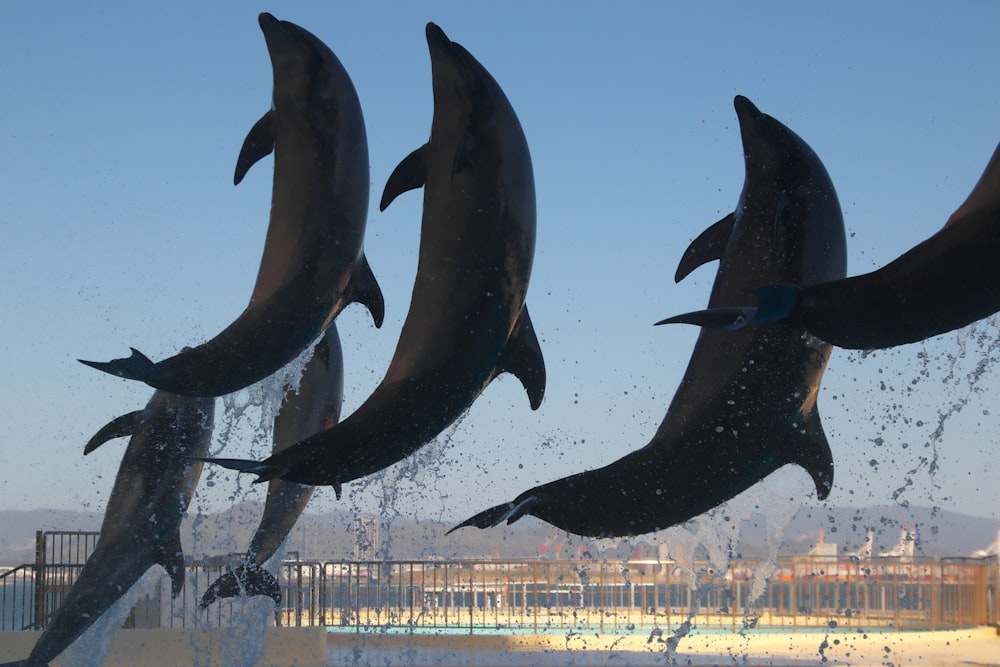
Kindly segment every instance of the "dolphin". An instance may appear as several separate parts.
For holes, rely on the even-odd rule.
[[[755,290],[759,306],[735,309],[729,316],[721,315],[710,325],[731,330],[783,320],[803,328],[832,345],[855,349],[879,349],[915,342],[963,327],[1000,310],[1000,192],[1000,149],[998,145],[979,180],[966,200],[949,218],[941,230],[880,269],[866,274],[805,286],[782,284],[769,285]]]
[[[660,426],[647,445],[606,466],[559,479],[525,491],[509,502],[483,511],[451,529],[469,526],[487,528],[531,514],[566,531],[584,536],[613,537],[643,534],[682,523],[737,495],[786,463],[799,464],[812,476],[819,498],[827,497],[833,482],[833,462],[816,407],[817,388],[832,348],[792,326],[778,326],[773,329],[731,333],[702,329],[685,373]],[[735,97],[745,156],[745,183],[735,210],[698,237],[684,253],[674,279],[678,281],[705,262],[720,260],[709,303],[712,308],[742,303],[754,285],[777,281],[809,283],[843,277],[846,269],[845,236],[840,206],[826,169],[809,145],[777,120],[760,112],[746,97]]]
[[[235,392],[274,373],[305,350],[349,303],[360,302],[369,309],[377,327],[382,324],[384,312],[383,296],[364,255],[363,244],[369,197],[369,162],[364,120],[354,86],[338,59],[323,42],[302,28],[263,12],[259,17],[274,71],[273,106],[249,131],[238,159],[234,180],[237,185],[252,165],[273,150],[275,162],[270,222],[257,279],[247,308],[222,332],[202,345],[155,363],[133,348],[131,357],[104,362],[80,361],[100,370],[182,395],[215,396]]]
[[[278,582],[263,566],[280,548],[305,509],[315,488],[274,478],[269,483],[263,515],[241,565],[216,580],[203,595],[200,606],[204,609],[217,599],[239,595],[267,595],[281,605],[281,594]],[[307,362],[297,389],[288,388],[274,422],[273,435],[273,451],[278,452],[306,437],[336,424],[340,417],[343,395],[343,355],[338,333],[334,322],[316,346],[312,358]]]
[[[214,424],[214,399],[173,395],[164,391],[156,391],[144,409],[124,415],[108,423],[84,446],[86,455],[110,439],[131,436],[120,466],[106,509],[98,541],[77,579],[26,660],[12,664],[44,665],[59,655],[77,639],[154,565],[161,565],[171,577],[173,598],[181,592],[185,581],[184,561],[179,533],[180,525],[199,480],[203,464],[182,457],[204,455],[208,451]]]
[[[425,28],[432,66],[434,109],[429,141],[406,157],[390,175],[380,204],[383,211],[398,194],[424,185],[423,212],[417,274],[408,311],[393,357],[381,383],[356,411],[335,425],[259,462],[233,459],[208,459],[229,468],[257,474],[257,482],[278,478],[305,484],[332,485],[339,498],[343,483],[377,472],[417,451],[461,416],[494,378],[505,371],[514,374],[526,388],[532,410],[540,405],[545,389],[545,370],[540,348],[525,303],[535,244],[536,220],[534,180],[527,142],[513,109],[497,82],[472,55],[432,23]]]

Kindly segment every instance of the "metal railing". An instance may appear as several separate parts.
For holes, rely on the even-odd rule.
[[[561,630],[615,632],[674,627],[689,621],[703,628],[780,627],[790,629],[850,627],[930,630],[986,624],[988,619],[987,561],[879,561],[864,563],[792,559],[780,561],[768,581],[755,584],[754,576],[761,564],[741,562],[723,573],[714,572],[707,563],[696,563],[693,570],[654,561],[521,561],[284,562],[281,568],[284,600],[280,615],[285,624],[337,626],[356,630],[395,627],[411,629],[452,629],[476,632]]]
[[[84,564],[96,546],[99,533],[86,531],[36,531],[34,563],[21,565],[0,575],[0,630],[43,629],[51,616],[61,605],[64,596],[72,586]]]
[[[667,630],[689,622],[701,628],[737,629],[748,627],[799,629],[842,627],[873,629],[940,629],[1000,623],[1000,567],[997,557],[978,559],[837,561],[828,559],[792,558],[763,563],[738,561],[721,573],[702,561],[689,569],[673,562],[642,561],[484,560],[434,561],[283,561],[278,574],[284,601],[274,614],[278,625],[335,627],[350,631],[396,628],[412,631],[509,632],[579,631],[620,633],[658,628]],[[83,565],[76,561],[88,554],[86,546],[68,556],[63,546],[51,551],[53,542],[91,539],[84,534],[40,533],[41,556],[0,576],[0,630],[43,629]],[[184,589],[177,599],[171,599],[168,577],[139,601],[127,625],[135,627],[219,627],[245,622],[245,599],[228,600],[198,610],[201,593],[228,568],[220,558],[188,564]]]

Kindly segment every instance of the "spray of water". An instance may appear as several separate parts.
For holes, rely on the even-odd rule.
[[[125,622],[136,603],[145,596],[154,596],[160,585],[161,578],[166,573],[160,566],[154,566],[127,591],[95,622],[71,645],[60,656],[61,664],[65,667],[102,667],[109,652],[112,640]]]

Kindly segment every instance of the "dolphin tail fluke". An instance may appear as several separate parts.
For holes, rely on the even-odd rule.
[[[390,176],[384,189],[380,204],[380,211],[384,211],[396,197],[405,192],[423,187],[426,181],[426,155],[428,150],[427,143],[412,152],[399,163]]]
[[[32,662],[27,659],[10,662],[0,663],[0,667],[48,667],[49,663],[43,662]]]
[[[96,362],[79,359],[80,363],[113,375],[127,379],[138,380],[150,384],[157,379],[158,371],[154,362],[133,347],[129,357],[117,359],[106,362]]]
[[[238,157],[234,175],[234,184],[238,185],[252,166],[258,161],[271,153],[274,148],[276,115],[274,110],[269,110],[253,126],[245,139]]]
[[[526,304],[521,311],[503,351],[502,356],[494,373],[494,377],[505,372],[511,373],[520,380],[528,394],[530,405],[533,410],[537,410],[543,400],[546,384],[546,371],[540,346],[527,309]]]
[[[363,254],[356,263],[347,292],[348,301],[362,304],[370,311],[376,328],[380,328],[383,324],[385,308],[383,294],[366,258]]]
[[[252,460],[221,458],[195,457],[182,457],[191,460],[212,464],[240,472],[259,475],[253,483],[261,483],[280,478],[289,471],[286,467]]]
[[[735,214],[731,213],[712,225],[696,238],[685,251],[675,273],[675,282],[679,282],[697,268],[708,262],[721,259],[727,243],[732,233],[735,220]]]
[[[523,517],[537,500],[537,496],[530,496],[518,502],[508,502],[483,511],[477,514],[447,531],[446,535],[462,527],[476,527],[483,529],[494,527],[506,521],[508,525]]]
[[[131,436],[137,431],[142,421],[143,411],[139,410],[119,417],[113,420],[100,429],[88,442],[85,446],[84,451],[84,455],[89,454],[101,445],[109,440],[121,437]]]
[[[244,564],[225,574],[210,585],[203,596],[199,604],[200,609],[204,609],[217,600],[239,596],[268,596],[279,606],[282,601],[280,586],[276,578],[262,567],[256,564]]]

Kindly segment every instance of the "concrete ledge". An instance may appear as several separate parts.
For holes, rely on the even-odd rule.
[[[103,664],[106,667],[182,667],[241,664],[240,656],[248,654],[248,639],[226,629],[201,630],[197,629],[173,629],[169,630],[121,630],[113,636],[109,652]],[[327,664],[325,628],[268,628],[264,638],[263,655],[256,664],[262,667],[323,667]],[[0,633],[0,662],[19,660],[27,657],[41,633],[33,631]],[[52,667],[61,667],[63,660],[59,657],[51,663]]]
[[[668,646],[655,636],[574,633],[514,636],[347,633],[327,633],[325,628],[268,628],[261,648],[257,638],[240,634],[236,629],[121,630],[113,636],[109,653],[103,664],[107,667],[213,667],[217,665],[258,665],[262,667],[319,667],[327,665],[378,666],[418,666],[448,664],[481,667],[505,667],[573,664],[577,667],[627,665],[666,665]],[[673,658],[677,664],[811,665],[828,664],[851,665],[947,665],[961,663],[1000,664],[1000,640],[991,626],[962,630],[927,632],[869,632],[839,628],[828,632],[776,633],[772,632],[724,633],[693,633],[679,640]],[[0,632],[0,663],[26,658],[40,633],[35,632]],[[53,667],[63,667],[62,658],[53,661]]]
[[[669,645],[654,636],[575,633],[544,635],[500,636],[395,634],[330,634],[328,641],[329,664],[371,667],[388,665],[414,667],[447,664],[481,667],[557,666],[571,664],[577,667],[626,665],[631,666],[675,664],[692,665],[740,664],[747,665],[902,665],[1000,664],[1000,642],[991,626],[962,630],[927,632],[869,632],[843,629],[794,633],[750,631],[745,636],[737,633],[693,633],[679,640],[671,657],[668,652]]]

